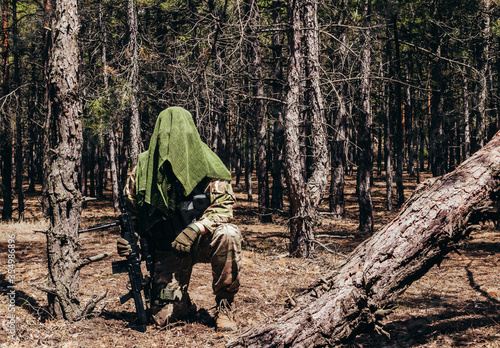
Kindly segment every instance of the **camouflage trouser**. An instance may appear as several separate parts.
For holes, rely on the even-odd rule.
[[[190,253],[183,255],[169,251],[154,250],[154,272],[152,276],[151,301],[153,314],[172,301],[189,302],[187,291],[191,275],[193,265],[197,263],[211,263],[213,279],[212,287],[216,298],[232,300],[240,287],[239,274],[241,263],[241,233],[235,224],[223,224],[216,229],[213,234],[208,233],[199,237],[193,245]]]

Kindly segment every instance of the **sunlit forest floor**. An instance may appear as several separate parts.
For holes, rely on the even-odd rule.
[[[34,286],[46,282],[47,271],[45,235],[32,230],[45,228],[47,224],[41,217],[40,192],[27,195],[27,210],[25,223],[0,223],[0,320],[3,324],[8,315],[7,248],[7,236],[16,233],[16,319],[17,341],[9,341],[4,325],[0,329],[0,347],[221,347],[236,334],[215,333],[213,315],[214,300],[211,289],[211,271],[209,265],[199,264],[194,267],[189,293],[198,307],[198,313],[191,320],[160,329],[149,326],[145,334],[126,328],[135,318],[133,300],[121,306],[117,297],[127,292],[128,279],[126,275],[112,275],[110,262],[119,258],[115,251],[118,228],[81,234],[82,256],[86,257],[102,253],[113,253],[109,258],[85,267],[81,274],[80,291],[83,302],[107,290],[107,295],[90,318],[74,323],[53,319],[46,311],[46,295]],[[390,337],[375,333],[362,333],[348,346],[355,347],[500,347],[500,234],[489,222],[441,263],[412,285],[398,300],[396,311],[383,320],[384,328]],[[346,255],[368,236],[357,233],[357,204],[354,179],[349,177],[346,189],[346,218],[342,220],[333,219],[327,214],[321,214],[320,240],[330,251],[318,245],[316,258],[306,260],[287,257],[286,213],[277,213],[272,224],[258,224],[256,195],[251,203],[246,200],[247,194],[239,187],[235,187],[238,200],[235,210],[235,219],[244,234],[244,257],[242,273],[242,285],[235,304],[235,315],[241,331],[260,322],[273,320],[282,309],[286,300],[338,266]],[[82,228],[116,220],[108,191],[105,199],[85,203],[82,219]],[[376,230],[394,217],[397,211],[389,213],[385,210],[385,184],[383,176],[375,176],[372,194],[375,208],[374,216]],[[414,178],[405,178],[407,198],[416,186]],[[327,211],[326,202],[322,210]]]

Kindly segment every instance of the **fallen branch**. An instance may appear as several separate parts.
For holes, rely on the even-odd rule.
[[[351,234],[347,236],[336,235],[324,234],[314,236],[317,238],[326,238],[343,239],[354,238],[354,235]]]
[[[85,305],[83,310],[82,313],[82,318],[85,318],[89,316],[93,311],[98,303],[107,296],[108,291],[106,291],[101,294],[102,295],[96,296],[94,295],[92,299]]]
[[[85,266],[91,263],[99,261],[109,256],[111,254],[104,253],[95,256],[83,259],[80,262],[77,266],[76,269],[79,270]]]
[[[334,255],[344,257],[342,258],[347,258],[347,256],[341,253],[334,251],[324,244],[315,239],[311,240],[311,241],[319,245],[323,248],[328,252]]]

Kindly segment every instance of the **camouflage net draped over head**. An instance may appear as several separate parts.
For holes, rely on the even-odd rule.
[[[157,120],[153,134],[150,141],[149,149],[139,155],[136,173],[136,187],[139,207],[146,204],[150,206],[150,216],[153,210],[159,210],[163,216],[169,216],[175,209],[175,182],[175,178],[182,185],[183,195],[188,196],[199,183],[206,178],[219,179],[231,181],[231,174],[220,159],[201,139],[190,113],[181,107],[171,107],[161,112]]]

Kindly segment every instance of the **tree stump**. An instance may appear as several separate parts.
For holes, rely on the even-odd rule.
[[[361,331],[375,327],[378,314],[408,288],[413,282],[421,277],[434,265],[440,262],[446,254],[455,248],[457,242],[465,238],[486,215],[493,205],[497,208],[500,188],[500,131],[486,146],[460,165],[456,170],[440,177],[430,179],[419,186],[394,219],[357,247],[337,270],[317,283],[296,299],[293,309],[284,311],[275,322],[261,324],[248,330],[228,343],[227,347],[312,347],[327,346],[348,341]]]

